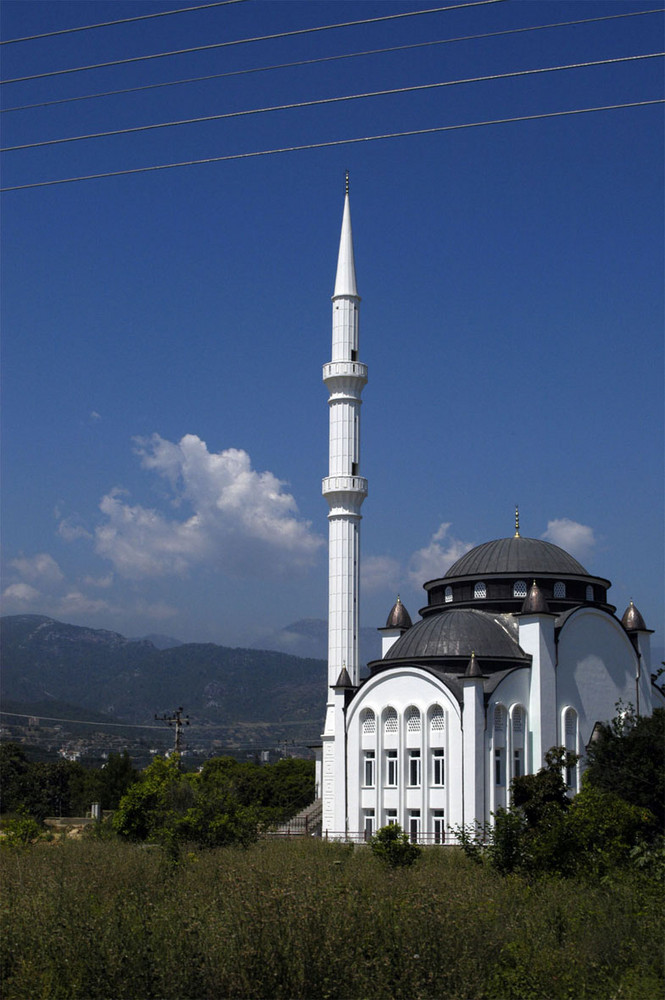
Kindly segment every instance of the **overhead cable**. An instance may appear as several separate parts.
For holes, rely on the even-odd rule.
[[[212,2],[195,6],[146,14],[104,22],[66,28],[34,35],[8,39],[0,41],[0,45],[5,45],[47,38],[78,32],[102,28],[177,14],[187,13],[244,2],[247,0],[218,0]]]
[[[106,68],[179,55],[199,52],[256,42],[293,37],[340,28],[363,25],[466,8],[506,2],[506,0],[474,0],[470,3],[461,3],[415,11],[411,11],[371,18],[318,26],[290,31],[230,40],[182,49],[131,57],[123,59],[24,76],[0,81],[2,85],[22,82],[97,69]]]
[[[604,111],[651,106],[665,103],[664,97],[639,101],[506,118],[464,123],[350,138],[224,155],[213,157],[104,172],[30,183],[0,188],[2,193],[119,176],[143,173],[182,167],[253,158],[263,156],[348,145],[373,141],[447,132],[489,126],[573,116]]]
[[[619,14],[516,28],[428,41],[321,57],[284,63],[231,71],[108,91],[62,98],[6,108],[0,108],[0,113],[13,112],[140,92],[149,90],[251,74],[374,55],[391,53],[464,41],[477,40],[547,29],[565,27],[664,12],[665,8],[655,8],[650,10],[635,11]]]
[[[18,151],[92,139],[131,134],[165,128],[223,120],[281,111],[299,109],[378,97],[418,92],[473,83],[493,81],[537,75],[567,70],[587,68],[654,58],[664,56],[665,52],[652,53],[525,70],[426,84],[305,101],[198,117],[189,119],[144,125],[16,145],[0,148],[0,152]]]

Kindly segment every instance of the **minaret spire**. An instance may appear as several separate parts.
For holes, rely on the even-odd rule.
[[[344,832],[345,816],[339,811],[344,809],[345,796],[338,786],[344,783],[344,735],[343,690],[336,684],[345,666],[352,688],[359,685],[359,599],[361,506],[367,494],[367,480],[360,475],[360,412],[362,391],[367,381],[367,366],[359,361],[359,298],[356,281],[347,172],[345,183],[345,196],[334,292],[332,299],[332,360],[323,366],[323,380],[329,391],[329,474],[323,481],[322,490],[329,507],[328,693],[325,728],[323,736],[323,829],[330,833]]]

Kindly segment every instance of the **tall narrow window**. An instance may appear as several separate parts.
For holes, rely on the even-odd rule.
[[[515,748],[513,751],[513,777],[516,778],[523,776],[523,748]]]
[[[585,596],[586,601],[591,602],[594,600],[594,593],[592,585],[587,585],[586,588],[586,598]]]
[[[574,708],[568,708],[565,712],[564,717],[565,739],[565,747],[567,751],[573,754],[577,754],[577,714]],[[566,767],[566,783],[569,790],[574,793],[577,791],[577,765]]]
[[[421,782],[421,755],[419,749],[414,749],[409,751],[409,768],[408,772],[409,780],[409,785],[412,787],[420,786]]]
[[[445,843],[445,835],[444,814],[444,810],[433,810],[433,822],[434,844],[441,844]]]
[[[412,843],[417,843],[420,836],[421,823],[420,810],[411,810],[409,814],[409,836]]]
[[[375,751],[372,750],[364,752],[364,785],[367,787],[374,787],[375,783]]]
[[[374,835],[375,816],[374,809],[368,809],[364,811],[364,838],[367,840]]]
[[[495,773],[495,784],[498,786],[503,786],[505,782],[504,748],[497,748],[494,753]]]
[[[386,825],[397,825],[397,809],[386,809],[385,815],[386,817]]]
[[[444,749],[442,747],[432,748],[432,785],[440,787],[444,786],[445,782]]]
[[[385,782],[386,786],[393,787],[397,787],[398,767],[398,759],[397,750],[388,750],[386,753],[386,778]]]

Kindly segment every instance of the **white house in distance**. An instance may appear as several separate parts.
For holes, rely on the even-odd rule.
[[[324,381],[330,392],[330,465],[322,489],[329,506],[329,625],[328,692],[320,777],[324,837],[359,839],[392,822],[399,823],[415,841],[442,844],[456,826],[488,822],[499,807],[507,806],[511,779],[542,768],[547,750],[559,745],[580,754],[591,739],[595,725],[612,718],[619,699],[646,716],[664,699],[651,682],[650,632],[632,601],[620,621],[606,595],[611,581],[590,575],[581,564],[557,545],[520,535],[518,514],[513,536],[488,542],[468,551],[441,577],[424,583],[428,601],[415,624],[398,598],[383,629],[382,659],[369,663],[369,678],[360,681],[358,656],[360,509],[367,492],[367,480],[360,475],[360,394],[367,380],[367,367],[359,361],[359,299],[356,282],[347,180],[334,300],[332,361],[324,366]],[[566,774],[571,794],[579,788],[580,765]]]

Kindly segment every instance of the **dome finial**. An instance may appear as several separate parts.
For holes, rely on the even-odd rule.
[[[349,193],[349,173],[348,168],[345,172],[345,194],[348,195]]]
[[[515,504],[515,533],[514,537],[520,537],[519,526],[519,506]]]

